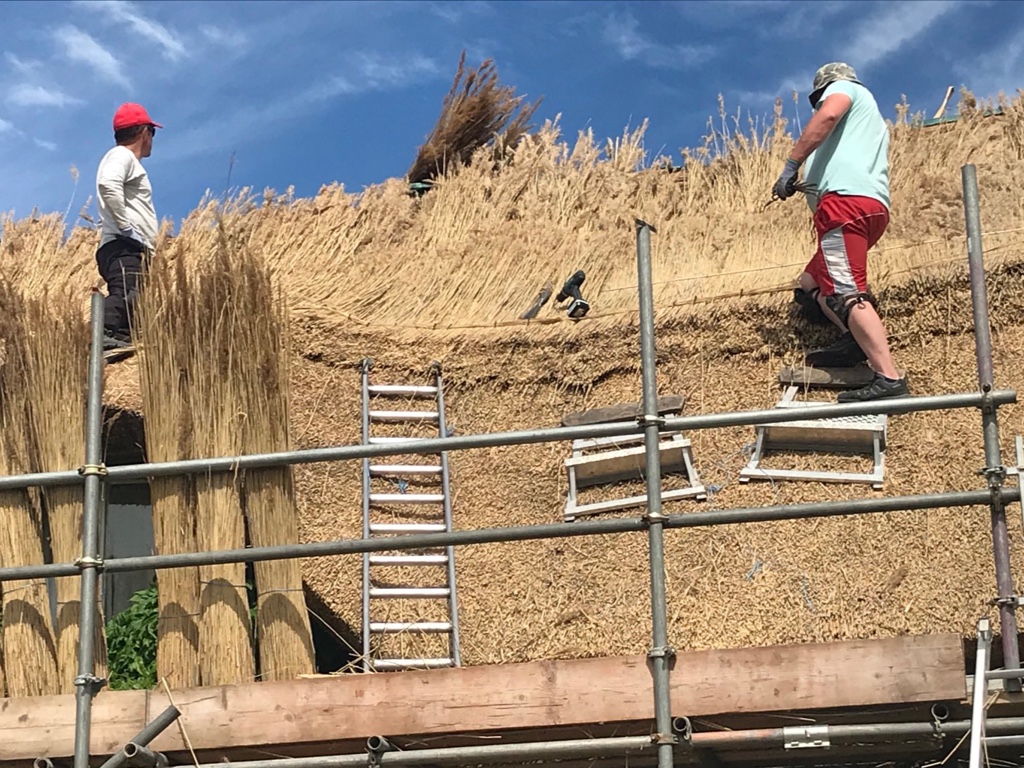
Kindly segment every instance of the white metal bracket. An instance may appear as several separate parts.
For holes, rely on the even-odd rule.
[[[876,490],[883,487],[887,423],[886,414],[852,416],[817,419],[810,417],[813,409],[828,404],[794,400],[800,387],[790,386],[775,407],[781,409],[801,408],[808,411],[809,418],[795,421],[771,423],[757,426],[754,449],[748,464],[740,471],[740,481],[762,480],[775,481],[785,480],[871,484]],[[873,461],[871,472],[845,472],[765,468],[760,464],[770,450],[821,451],[871,456]]]

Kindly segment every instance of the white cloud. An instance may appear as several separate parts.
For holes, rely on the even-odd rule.
[[[414,55],[402,62],[376,54],[369,55],[363,54],[356,57],[357,65],[357,74],[361,81],[357,88],[361,91],[390,89],[402,87],[440,72],[436,62],[422,55]]]
[[[52,152],[56,151],[58,147],[55,143],[37,138],[33,138],[33,142],[39,147],[48,151]]]
[[[0,134],[8,133],[14,131],[14,127],[13,123],[0,117]]]
[[[431,14],[451,24],[457,23],[467,16],[478,16],[491,14],[494,10],[490,2],[483,0],[459,0],[459,2],[430,2],[425,4]]]
[[[60,108],[83,103],[80,99],[72,97],[57,89],[49,89],[38,85],[20,84],[13,87],[7,95],[7,101],[17,106],[30,107],[56,107]]]
[[[133,32],[160,46],[165,57],[171,60],[176,60],[187,56],[187,50],[182,40],[166,27],[142,14],[133,3],[114,0],[79,0],[80,5],[101,10],[112,21],[127,25]]]
[[[263,102],[253,101],[261,105],[228,109],[225,114],[182,131],[169,131],[161,144],[160,158],[176,160],[226,148],[237,142],[237,135],[251,136],[269,131],[283,123],[297,120],[316,111],[321,105],[339,97],[375,91],[397,90],[433,77],[441,71],[435,60],[416,54],[403,58],[371,54],[354,54],[340,74],[323,78],[317,83],[289,97]]]
[[[687,68],[702,62],[715,53],[712,46],[668,45],[653,41],[639,30],[639,21],[630,13],[624,16],[613,16],[606,19],[603,31],[604,40],[611,45],[622,58],[628,60],[637,60],[649,66],[657,68]]]
[[[41,62],[37,61],[27,61],[20,58],[12,52],[6,51],[4,57],[14,71],[20,74],[26,75],[37,71],[41,66]]]
[[[883,11],[868,18],[853,29],[842,49],[843,58],[863,70],[886,59],[922,34],[939,18],[956,9],[959,4],[959,0],[903,0],[883,5]]]
[[[994,97],[1001,91],[1013,94],[1015,90],[1024,86],[1024,28],[998,47],[989,50],[972,60],[958,63],[953,70],[963,79],[964,84],[978,96],[984,98]]]
[[[245,35],[240,30],[225,30],[224,28],[214,25],[203,25],[199,30],[207,40],[217,45],[222,45],[232,48],[240,48],[245,46],[248,41]]]
[[[67,25],[55,31],[54,36],[63,46],[65,55],[69,60],[86,64],[102,77],[125,88],[129,87],[128,79],[123,70],[121,62],[109,51],[87,33],[73,26]]]

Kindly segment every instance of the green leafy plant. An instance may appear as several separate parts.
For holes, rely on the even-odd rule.
[[[110,620],[106,625],[109,671],[109,685],[112,690],[146,689],[156,687],[157,628],[158,614],[156,584],[149,587],[134,594],[130,599],[130,606]]]

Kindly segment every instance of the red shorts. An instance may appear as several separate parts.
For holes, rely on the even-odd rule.
[[[827,193],[819,202],[814,218],[818,239],[818,248],[805,270],[814,280],[824,296],[868,291],[866,263],[868,249],[878,241],[886,229],[890,215],[885,205],[876,199],[860,196],[849,196]]]

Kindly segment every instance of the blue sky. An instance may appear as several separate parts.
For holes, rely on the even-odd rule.
[[[566,136],[591,127],[599,139],[613,136],[649,117],[646,145],[652,157],[697,145],[720,92],[730,112],[740,107],[766,115],[776,95],[784,95],[792,116],[791,89],[800,89],[800,118],[807,120],[806,92],[816,66],[838,58],[854,65],[889,117],[902,93],[916,110],[935,111],[948,85],[966,85],[980,95],[1024,88],[1024,3],[941,0],[777,2],[773,0],[694,2],[264,2],[77,2],[0,2],[0,210],[27,216],[33,208],[76,213],[93,189],[96,163],[112,142],[110,120],[120,102],[139,101],[167,128],[157,135],[153,156],[147,161],[159,215],[181,219],[208,190],[223,193],[233,152],[232,186],[273,187],[280,193],[293,184],[297,196],[313,196],[322,184],[339,181],[352,191],[405,173],[434,122],[463,48],[471,65],[493,56],[502,82],[533,99],[544,96],[537,122],[559,114]],[[73,201],[72,165],[82,175]]]

